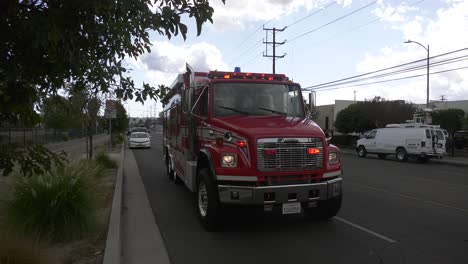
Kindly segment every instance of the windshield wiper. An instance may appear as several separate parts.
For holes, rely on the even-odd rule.
[[[266,111],[277,114],[284,116],[287,116],[287,114],[283,112],[270,109],[263,108],[259,107],[258,109]]]
[[[244,111],[229,107],[219,106],[217,107],[233,111],[234,112],[241,113],[239,114],[249,115],[249,113]]]

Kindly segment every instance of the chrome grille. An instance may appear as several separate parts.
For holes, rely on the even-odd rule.
[[[323,162],[323,144],[320,138],[265,138],[257,140],[257,157],[258,169],[261,171],[274,171],[297,170],[313,170],[322,168]],[[312,155],[308,154],[308,148],[320,148],[320,153],[316,155]],[[269,150],[273,150],[277,153],[273,155],[267,155],[264,153],[265,149]]]

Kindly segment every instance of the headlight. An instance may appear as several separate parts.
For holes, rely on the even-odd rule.
[[[339,163],[339,153],[337,152],[329,152],[329,159],[328,157],[329,164],[335,164]]]
[[[237,165],[236,155],[234,154],[228,153],[226,154],[222,154],[221,157],[221,166],[224,167],[236,167]]]

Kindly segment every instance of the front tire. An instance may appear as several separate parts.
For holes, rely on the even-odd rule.
[[[398,148],[396,151],[396,159],[401,162],[403,162],[407,161],[408,157],[406,150],[403,148]]]
[[[214,182],[211,176],[211,171],[205,168],[200,170],[199,175],[197,194],[197,213],[202,224],[204,228],[208,231],[215,231],[217,227],[219,222],[220,212],[220,206],[219,197],[216,184]]]
[[[169,180],[173,181],[174,179],[175,172],[172,169],[171,159],[168,153],[166,156],[166,167],[167,175],[169,179]]]
[[[342,194],[338,196],[327,200],[319,201],[318,204],[317,208],[306,208],[305,211],[306,216],[311,219],[316,220],[327,220],[335,216],[339,211],[341,207],[342,199]]]
[[[359,146],[358,149],[357,154],[358,152],[358,156],[362,158],[366,157],[367,153],[367,152],[364,146]]]

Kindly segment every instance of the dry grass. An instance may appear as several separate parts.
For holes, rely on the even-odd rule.
[[[28,239],[18,237],[14,235],[8,234],[0,234],[0,264],[52,264],[59,263],[57,259],[53,257],[50,253],[45,247],[38,244]]]

